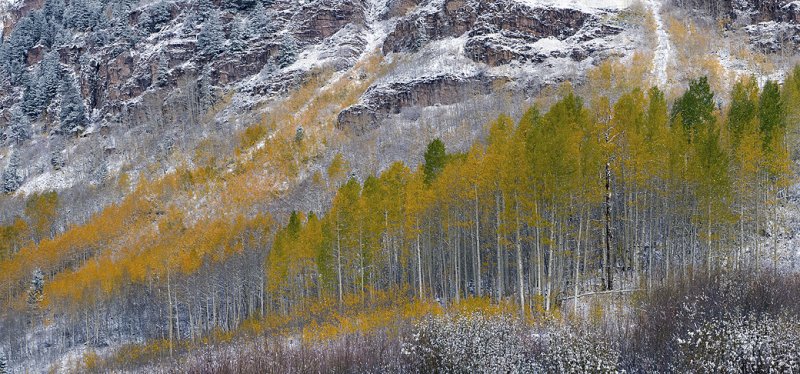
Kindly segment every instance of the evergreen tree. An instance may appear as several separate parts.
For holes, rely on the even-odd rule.
[[[114,3],[114,4],[111,10],[111,31],[112,37],[116,40],[121,40],[129,39],[134,32],[131,29],[129,24],[130,12],[130,8],[121,3]]]
[[[425,162],[423,166],[425,183],[429,185],[434,181],[444,168],[447,156],[444,143],[438,138],[430,142],[424,155]]]
[[[298,239],[302,224],[300,217],[297,211],[292,211],[289,221],[287,225],[287,232],[292,239]]]
[[[93,0],[74,0],[69,3],[64,12],[64,26],[80,31],[90,31],[97,25],[100,18],[101,6]]]
[[[10,53],[9,44],[0,38],[0,80],[5,79],[10,80],[10,76],[9,63]]]
[[[30,286],[28,292],[28,303],[31,307],[35,307],[41,302],[43,298],[44,280],[44,275],[41,269],[37,268],[32,271]]]
[[[40,90],[42,95],[45,100],[45,107],[58,94],[58,85],[61,80],[61,67],[59,59],[59,53],[55,49],[46,54],[42,62],[39,83]]]
[[[157,31],[157,29],[166,24],[171,20],[171,12],[169,6],[164,1],[160,1],[141,13],[138,24],[143,31],[147,34]]]
[[[11,51],[15,58],[22,59],[24,58],[27,51],[37,43],[40,37],[40,33],[32,16],[26,16],[19,20],[10,33],[8,41],[11,47]]]
[[[198,0],[195,13],[195,20],[199,23],[197,24],[207,21],[216,10],[212,0]]]
[[[71,76],[67,76],[62,85],[61,94],[60,127],[59,132],[64,135],[76,135],[83,131],[86,125],[85,108],[83,100],[78,90],[77,84]]]
[[[735,140],[739,139],[745,130],[756,117],[757,111],[757,105],[755,99],[758,94],[758,88],[753,79],[746,82],[741,81],[735,82],[731,95],[731,101],[728,112],[728,126]]]
[[[27,115],[33,118],[38,118],[45,106],[45,94],[40,90],[39,79],[41,75],[41,69],[37,69],[33,74],[28,74],[25,79],[25,89],[23,93],[22,104],[21,102],[22,108]]]
[[[22,183],[22,179],[19,173],[19,157],[16,151],[12,151],[9,162],[6,168],[3,173],[2,178],[3,185],[2,186],[4,193],[11,193],[16,191],[20,187]]]
[[[26,55],[28,50],[34,46],[40,39],[41,33],[31,14],[20,19],[9,34],[4,52],[5,58],[4,69],[8,74],[13,84],[25,83],[25,79]]]
[[[703,77],[691,81],[689,88],[676,102],[673,107],[672,113],[672,117],[675,118],[680,114],[684,128],[691,134],[697,133],[698,129],[708,125],[715,120],[713,114],[715,105],[713,93],[708,82],[707,77]]]
[[[69,31],[57,24],[55,31],[55,36],[52,45],[55,46],[61,46],[65,44],[70,41],[72,37]]]
[[[160,54],[156,74],[156,78],[155,80],[158,87],[163,87],[168,84],[169,72],[169,68],[167,59],[165,53]]]
[[[291,33],[287,32],[282,35],[279,41],[279,49],[277,59],[277,64],[279,68],[285,68],[289,66],[294,63],[297,59],[298,50],[298,46],[296,38]]]
[[[206,57],[210,57],[223,52],[225,37],[221,21],[219,12],[215,10],[210,15],[203,25],[197,36],[197,49],[202,56]]]
[[[195,27],[201,22],[200,17],[196,11],[191,11],[185,18],[182,24],[182,28],[181,30],[184,35],[189,36],[195,34]]]
[[[49,20],[55,21],[60,24],[63,18],[66,7],[64,0],[46,0],[43,7],[45,16]]]
[[[417,34],[414,39],[414,50],[418,50],[424,46],[427,45],[430,40],[430,36],[429,27],[427,23],[425,18],[418,18],[415,25],[417,32]]]
[[[229,8],[239,10],[245,10],[249,9],[253,7],[261,1],[258,0],[226,0],[225,5]]]
[[[197,81],[198,87],[199,97],[201,108],[206,109],[211,107],[214,103],[216,99],[214,92],[213,81],[212,82],[211,72],[210,68],[206,67],[201,71],[200,76]]]
[[[267,11],[259,1],[252,9],[249,16],[249,27],[251,36],[255,38],[261,38],[271,34],[277,31],[277,27],[275,27],[275,19],[278,15],[273,11]]]
[[[40,44],[40,43],[44,44],[42,39],[43,33],[47,27],[47,20],[44,14],[44,11],[42,9],[33,11],[28,15],[30,16],[33,24],[34,36],[33,34],[34,45]]]
[[[248,38],[247,31],[246,27],[243,22],[235,22],[231,31],[230,42],[230,46],[229,50],[233,52],[240,52],[244,51],[247,47],[247,42]]]
[[[171,13],[169,5],[163,0],[155,4],[155,5],[148,9],[153,27],[159,27],[163,25],[168,23],[171,19]]]
[[[773,138],[779,131],[783,131],[786,125],[786,115],[782,101],[780,89],[777,83],[770,80],[764,86],[759,101],[759,106],[758,111],[760,123],[760,129],[763,139],[765,149],[770,148]]]
[[[65,143],[63,137],[59,135],[55,135],[51,140],[50,147],[50,163],[54,170],[61,170],[65,166],[66,162],[64,157]]]
[[[58,25],[54,21],[50,20],[45,20],[41,32],[40,43],[48,48],[52,48],[54,42],[56,38],[58,31]]]
[[[153,22],[150,16],[149,12],[145,11],[140,14],[138,21],[138,29],[140,32],[142,37],[146,37],[145,38],[153,32]]]
[[[30,119],[19,107],[12,108],[12,116],[9,128],[9,134],[8,138],[14,143],[18,145],[31,138],[32,134],[32,129]]]

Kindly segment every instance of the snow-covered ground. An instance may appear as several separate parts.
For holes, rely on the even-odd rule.
[[[776,69],[771,72],[758,71],[752,66],[752,62],[743,60],[732,55],[729,47],[724,47],[715,52],[720,64],[729,74],[729,78],[726,84],[731,88],[736,80],[745,77],[755,76],[757,82],[760,88],[769,80],[776,81],[782,81],[786,75],[786,69]]]
[[[645,3],[651,12],[656,26],[657,45],[654,52],[652,72],[658,85],[664,87],[668,84],[668,67],[670,62],[674,60],[674,53],[672,45],[661,14],[662,0],[645,0]]]

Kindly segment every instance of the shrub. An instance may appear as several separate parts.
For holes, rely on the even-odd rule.
[[[562,328],[546,333],[542,340],[543,348],[538,361],[545,372],[558,373],[618,373],[618,364],[620,356],[619,348],[609,339],[594,332]]]
[[[698,328],[690,330],[675,339],[680,348],[676,365],[678,370],[686,370],[692,372],[760,373],[789,372],[800,372],[800,323],[785,317],[774,317],[767,315],[759,317],[754,314],[746,316],[731,316],[706,322]]]
[[[520,324],[514,319],[507,317],[490,318],[478,313],[465,316],[430,317],[420,322],[411,337],[404,342],[402,354],[409,366],[420,372],[455,373],[510,373],[532,371],[533,367],[527,360],[526,348]]]

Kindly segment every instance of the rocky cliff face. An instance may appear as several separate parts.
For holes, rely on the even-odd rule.
[[[440,8],[423,11],[401,19],[387,38],[383,46],[384,53],[415,51],[428,42],[467,34],[471,40],[488,35],[497,35],[504,38],[521,40],[525,42],[534,42],[542,38],[554,36],[564,39],[576,34],[592,17],[588,14],[575,9],[541,8],[533,8],[514,1],[485,2],[458,0],[447,0]],[[492,61],[492,66],[510,62]],[[480,58],[480,62],[487,62]]]
[[[750,38],[751,44],[759,50],[766,53],[789,52],[796,51],[800,44],[800,2],[788,0],[758,0],[754,1],[732,1],[730,15],[734,26],[743,26]]]
[[[399,114],[403,108],[415,106],[428,106],[453,104],[472,96],[490,94],[497,85],[506,83],[504,79],[495,77],[480,76],[462,77],[451,75],[425,77],[409,82],[396,82],[373,86],[364,95],[360,104],[351,107],[340,113],[338,117],[337,128],[344,130],[349,130],[357,134],[363,134],[376,128],[384,119],[393,114]]]
[[[678,7],[698,11],[705,16],[712,16],[730,31],[735,31],[742,28],[749,37],[750,42],[758,51],[766,53],[788,52],[795,52],[800,44],[800,2],[793,0],[728,0],[722,1],[696,0],[672,0],[673,4]]]
[[[439,2],[431,2],[398,19],[382,44],[382,51],[385,55],[400,54],[424,54],[432,49],[441,54],[451,54],[461,69],[429,69],[429,74],[381,83],[373,87],[362,97],[362,102],[342,112],[338,118],[338,127],[360,134],[375,128],[389,115],[398,113],[404,107],[452,104],[468,97],[487,94],[511,81],[531,75],[529,69],[547,65],[548,60],[568,60],[557,62],[566,65],[577,65],[590,58],[599,61],[611,50],[622,51],[633,45],[615,44],[610,40],[625,30],[610,18],[619,10],[587,9],[559,6],[533,6],[524,2],[511,0],[491,1],[446,0]]]
[[[58,37],[25,42],[23,69],[0,75],[4,89],[0,93],[0,133],[9,133],[13,109],[22,106],[32,76],[39,74],[45,55],[55,50],[63,76],[73,76],[85,105],[86,123],[81,134],[85,140],[77,143],[73,138],[58,140],[60,95],[34,117],[31,140],[13,146],[32,160],[25,169],[26,181],[40,181],[21,187],[27,192],[46,188],[48,178],[69,169],[54,170],[48,165],[46,152],[36,151],[44,143],[48,149],[64,142],[67,153],[87,156],[100,127],[117,143],[118,154],[102,161],[121,167],[125,160],[140,157],[129,154],[136,146],[126,143],[142,131],[159,139],[186,136],[171,130],[170,120],[196,122],[199,113],[228,91],[236,93],[230,105],[240,112],[287,94],[318,70],[346,71],[368,55],[381,54],[395,66],[369,88],[357,104],[338,115],[338,128],[360,134],[378,127],[383,120],[405,108],[453,104],[478,95],[490,95],[498,86],[539,86],[564,79],[563,66],[576,74],[611,54],[624,55],[636,48],[636,38],[620,38],[627,30],[614,18],[623,8],[605,9],[556,3],[543,5],[521,0],[478,1],[474,0],[350,0],[266,1],[266,7],[235,7],[226,2],[166,1],[123,7],[124,2],[73,1],[95,11],[90,26],[81,26],[81,17],[67,25],[73,11],[68,0],[64,18],[50,14],[62,4],[59,0],[19,0],[4,17],[4,36],[6,51],[17,45],[13,30],[19,23],[49,24],[56,18],[65,24],[54,29]],[[221,48],[211,54],[204,53],[201,38],[211,12],[219,11]],[[82,175],[61,178],[70,186],[81,182]],[[7,156],[11,143],[5,141],[3,154]],[[82,157],[69,157],[67,163]],[[162,106],[154,110],[154,101]]]

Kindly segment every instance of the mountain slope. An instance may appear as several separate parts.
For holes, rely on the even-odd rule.
[[[238,330],[247,318],[294,305],[277,297],[287,291],[264,279],[278,229],[298,211],[321,214],[337,201],[336,189],[352,177],[357,185],[403,161],[411,168],[424,163],[423,152],[432,139],[442,138],[455,159],[489,136],[486,127],[503,112],[519,120],[532,103],[547,109],[569,88],[589,98],[606,97],[614,104],[624,90],[662,85],[669,103],[693,77],[709,74],[721,108],[736,78],[757,72],[762,86],[768,77],[781,78],[797,56],[786,49],[797,22],[798,7],[784,1],[771,8],[739,3],[731,10],[716,14],[701,7],[681,9],[660,2],[592,1],[362,0],[145,2],[77,0],[69,2],[26,0],[13,5],[5,18],[0,81],[0,164],[7,193],[0,198],[0,226],[4,241],[0,253],[3,327],[14,367],[45,372],[50,361],[83,355],[82,342],[110,354],[119,347],[174,335],[169,342]],[[43,277],[44,307],[39,308],[30,283],[35,273]],[[193,313],[204,300],[207,323],[200,328]],[[781,43],[768,40],[775,26],[787,31]],[[733,15],[721,30],[715,26],[723,13]],[[792,225],[780,235],[791,240]],[[487,202],[486,211],[503,210]],[[29,327],[22,320],[43,322]]]

